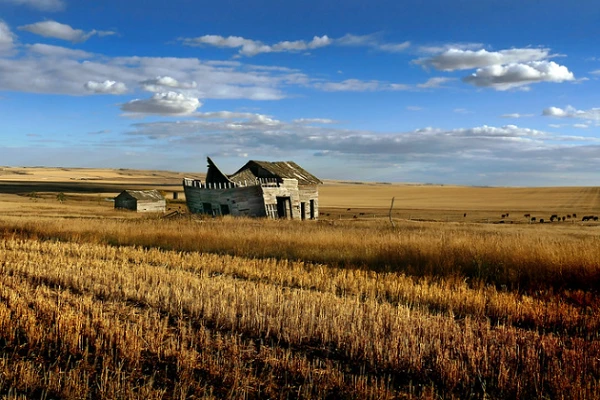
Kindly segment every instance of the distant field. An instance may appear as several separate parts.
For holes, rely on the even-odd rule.
[[[467,222],[493,222],[520,223],[527,222],[525,214],[548,220],[553,213],[562,216],[577,214],[578,218],[570,218],[569,222],[579,221],[584,214],[600,214],[600,187],[507,188],[503,187],[479,187],[326,181],[320,188],[321,219],[363,219],[387,217],[392,197],[394,198],[393,218]],[[81,215],[91,210],[92,215],[99,212],[111,214],[112,203],[106,201],[125,189],[157,189],[163,191],[167,198],[172,198],[172,192],[182,192],[181,181],[184,176],[191,176],[204,178],[204,174],[161,171],[60,168],[23,168],[5,167],[0,169],[0,209],[10,213],[29,212],[33,210],[47,214],[70,212]],[[73,200],[68,207],[56,204],[56,193],[66,193],[68,201]],[[184,202],[171,203],[174,208],[185,208]],[[33,193],[37,195],[37,200],[26,196]],[[502,219],[502,214],[510,214]],[[183,201],[183,192],[179,198]]]

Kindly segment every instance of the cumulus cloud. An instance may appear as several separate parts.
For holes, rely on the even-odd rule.
[[[514,88],[521,87],[534,83],[543,82],[556,82],[573,81],[575,78],[572,72],[566,67],[551,61],[534,61],[522,64],[495,65],[478,69],[475,73],[463,78],[464,82],[472,84],[479,87],[490,87],[502,91]]]
[[[489,87],[502,91],[517,88],[521,90],[529,90],[529,84],[541,82],[560,82],[571,81],[576,82],[574,75],[568,68],[547,59],[553,56],[548,48],[522,48],[503,50],[492,52],[483,49],[475,50],[450,48],[434,56],[421,58],[412,62],[425,67],[432,67],[438,70],[451,72],[459,70],[476,69],[476,71],[461,80],[478,87]]]
[[[470,69],[499,65],[538,61],[548,58],[550,54],[549,49],[528,49],[530,48],[502,50],[495,52],[489,52],[483,49],[475,51],[451,48],[436,56],[418,59],[414,61],[414,63],[444,71],[450,71]]]
[[[187,97],[181,93],[171,92],[156,93],[149,99],[136,99],[121,105],[121,110],[125,112],[140,115],[189,115],[196,111],[201,105],[200,101],[196,98]]]
[[[596,124],[600,124],[600,108],[592,108],[588,110],[579,110],[574,107],[569,105],[563,109],[558,107],[549,107],[543,110],[542,115],[551,117],[560,118],[573,118],[586,120],[590,121],[594,121]]]
[[[4,21],[0,20],[0,54],[3,53],[10,52],[13,48],[15,43],[16,36],[12,32],[9,27]]]
[[[74,29],[69,25],[60,23],[55,21],[50,20],[22,26],[17,29],[30,32],[44,37],[55,38],[73,42],[74,43],[83,42],[87,40],[92,36],[96,35],[101,36],[106,36],[116,34],[112,31],[101,31],[93,30],[86,32],[80,29]]]
[[[220,154],[235,154],[242,149],[244,153],[274,157],[280,154],[295,158],[300,154],[327,155],[329,165],[353,165],[359,170],[375,162],[378,168],[395,168],[395,177],[399,171],[430,171],[428,182],[433,177],[437,181],[443,180],[456,183],[458,174],[464,174],[465,181],[473,183],[474,172],[509,175],[514,171],[514,184],[523,184],[523,174],[529,171],[536,173],[547,173],[565,170],[567,164],[574,164],[567,169],[574,174],[584,171],[596,171],[600,166],[598,156],[600,138],[567,136],[511,125],[497,127],[484,125],[468,128],[448,129],[426,128],[405,132],[387,133],[359,130],[337,129],[333,127],[281,122],[274,124],[257,118],[234,122],[228,121],[189,120],[173,122],[154,122],[133,124],[129,136],[167,140],[171,149],[178,147],[185,149],[201,145],[204,150],[209,142],[213,152]],[[484,181],[488,184],[493,181],[488,177]]]
[[[88,91],[99,94],[114,94],[118,95],[123,94],[127,92],[127,88],[125,83],[108,80],[106,80],[103,82],[88,81],[84,86]]]
[[[198,84],[194,81],[188,83],[184,83],[180,82],[176,79],[169,76],[158,76],[158,77],[140,82],[140,84],[144,90],[152,92],[159,92],[164,90],[164,88],[191,89],[196,88]]]
[[[9,3],[17,5],[23,5],[43,11],[59,11],[65,9],[65,4],[63,0],[0,0],[0,2]]]
[[[296,52],[309,50],[327,46],[331,44],[331,39],[326,35],[320,36],[314,36],[311,41],[305,41],[301,40],[293,41],[283,41],[270,45],[265,44],[260,41],[248,39],[237,36],[231,36],[225,37],[218,35],[205,35],[194,38],[184,38],[180,39],[185,45],[196,46],[209,45],[224,48],[239,48],[239,54],[246,56],[253,56],[262,53]]]
[[[288,96],[283,90],[295,85],[305,86],[309,78],[297,72],[289,72],[285,70],[266,70],[250,68],[240,63],[235,63],[224,65],[201,61],[195,58],[157,57],[108,57],[101,54],[93,54],[58,46],[36,44],[24,47],[20,57],[0,57],[0,90],[75,95],[88,95],[94,93],[85,88],[84,83],[91,81],[97,82],[112,81],[121,82],[131,89],[140,86],[140,82],[150,83],[148,77],[155,77],[153,83],[160,84],[155,92],[179,91],[189,97],[221,99],[277,100]]]

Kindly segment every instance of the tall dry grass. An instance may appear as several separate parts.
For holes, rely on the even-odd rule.
[[[468,279],[472,283],[480,282],[530,293],[539,290],[594,290],[600,286],[600,236],[597,227],[565,226],[502,226],[405,222],[393,229],[381,223],[300,223],[289,221],[263,221],[225,218],[218,220],[181,219],[177,220],[143,219],[134,221],[58,219],[28,221],[5,219],[0,222],[0,230],[4,236],[19,235],[35,238],[137,246],[185,251],[238,255],[248,257],[300,260],[342,267],[360,268],[383,272],[399,272],[418,277],[456,277]]]

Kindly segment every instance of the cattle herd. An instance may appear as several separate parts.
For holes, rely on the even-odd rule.
[[[578,214],[574,213],[573,214],[569,214],[562,216],[557,215],[559,214],[554,214],[550,216],[549,221],[552,222],[557,222],[576,219]],[[600,217],[593,215],[589,215],[582,217],[581,221],[585,222],[586,221],[598,221]],[[532,218],[531,214],[527,213],[528,214],[524,214],[524,218],[528,219],[531,222],[535,222],[538,220],[534,215]],[[500,215],[502,219],[508,217],[508,213]],[[540,218],[539,221],[541,223],[545,222],[544,218]]]

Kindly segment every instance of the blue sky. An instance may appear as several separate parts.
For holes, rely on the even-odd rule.
[[[162,1],[148,0],[0,0],[0,165],[164,169],[203,173],[209,155],[227,172],[233,172],[247,160],[293,160],[323,179],[515,186],[600,185],[600,46],[600,5],[596,1],[514,0],[305,1],[299,2],[229,0],[216,3],[181,0]]]

